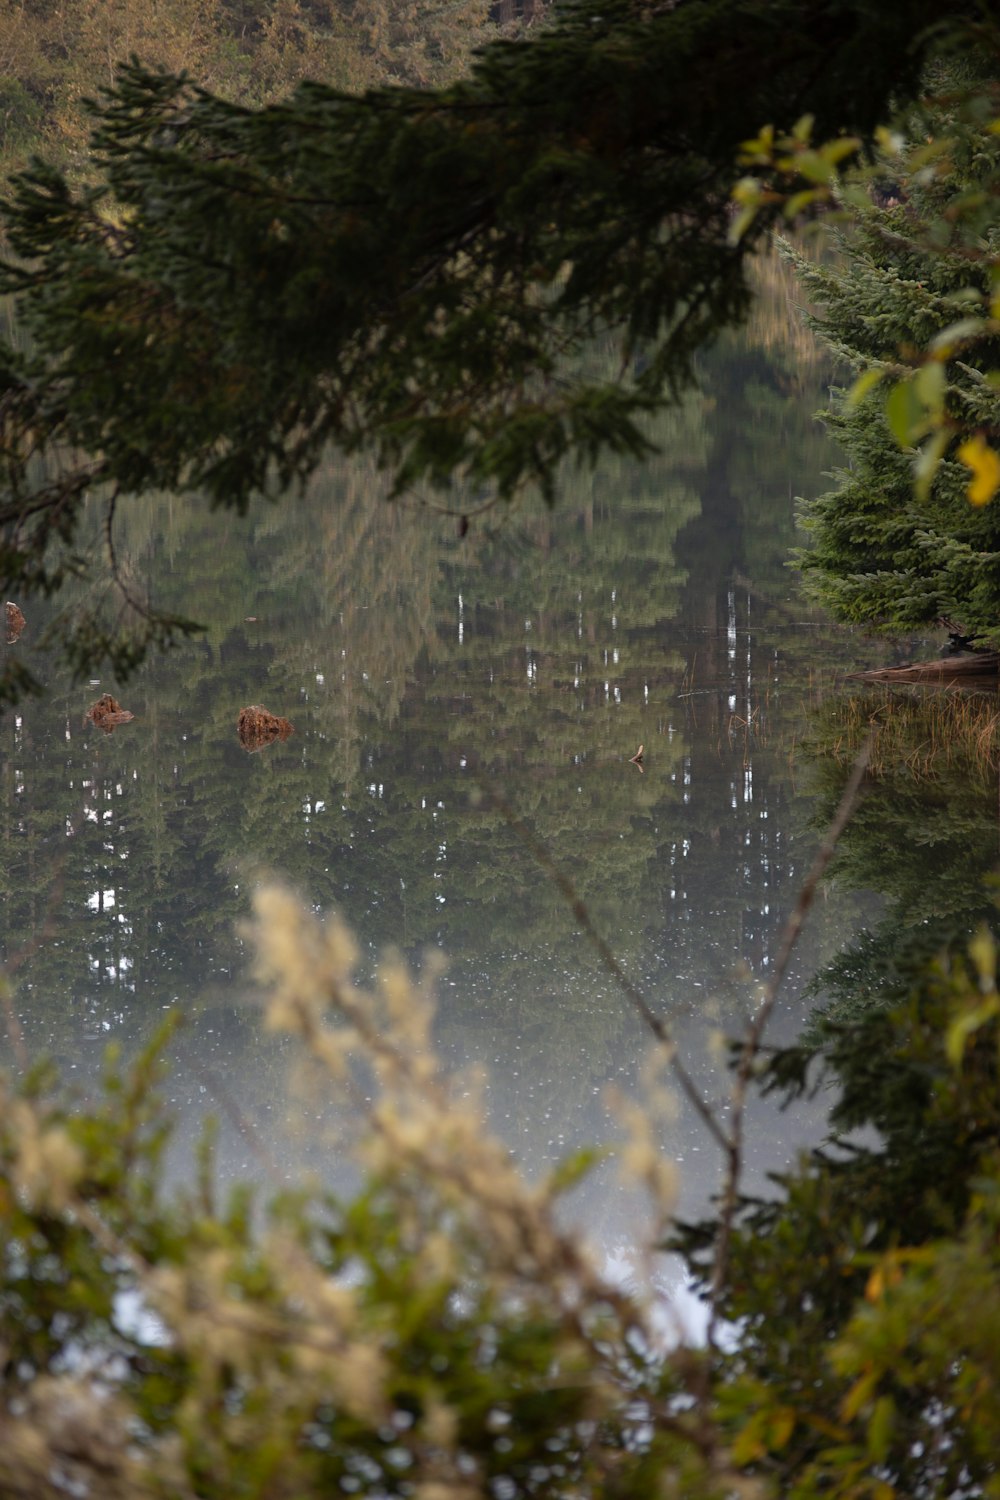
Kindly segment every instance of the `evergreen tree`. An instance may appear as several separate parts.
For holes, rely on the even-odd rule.
[[[145,489],[200,488],[211,502],[243,509],[252,495],[310,474],[328,443],[373,449],[400,491],[421,483],[447,488],[457,475],[508,498],[529,484],[550,496],[562,460],[647,451],[639,419],[690,379],[695,350],[748,311],[745,260],[768,226],[767,213],[734,245],[730,201],[740,143],[761,122],[813,113],[818,139],[846,129],[868,137],[889,109],[890,95],[912,96],[931,47],[979,14],[967,0],[922,0],[899,11],[863,1],[701,0],[651,10],[635,0],[577,0],[528,43],[488,46],[465,81],[430,94],[395,88],[354,97],[312,84],[259,114],[236,107],[167,75],[124,67],[96,113],[95,183],[75,190],[62,172],[38,164],[17,181],[3,221],[12,251],[1,284],[16,294],[31,350],[0,350],[0,450],[7,493],[0,520],[8,529],[0,570],[6,587],[56,589],[77,562],[72,547],[85,495],[127,497]],[[566,355],[603,327],[621,331],[620,380],[594,379],[566,369]],[[123,649],[88,621],[72,646],[80,663],[106,655],[126,670],[152,633],[141,625]]]
[[[1000,356],[996,324],[966,315],[989,302],[1000,230],[977,210],[995,185],[1000,161],[996,135],[979,119],[958,119],[937,113],[911,121],[911,143],[892,157],[893,178],[884,178],[866,207],[854,205],[854,232],[839,237],[839,255],[822,266],[793,255],[805,288],[822,310],[810,320],[829,350],[861,377],[901,377],[886,402],[876,390],[863,395],[864,380],[825,417],[848,455],[849,466],[837,473],[837,487],[803,509],[813,546],[798,559],[816,595],[841,619],[903,632],[935,622],[992,646],[1000,643],[1000,512],[996,505],[970,504],[968,442],[971,434],[994,436],[1000,429],[1000,399],[991,376]],[[969,222],[967,204],[977,211]]]
[[[720,1408],[741,1428],[734,1450],[775,1494],[799,1496],[982,1496],[996,1493],[996,1416],[990,1396],[996,1350],[998,1141],[995,941],[984,933],[972,947],[953,936],[930,961],[920,930],[896,936],[895,973],[909,979],[905,993],[890,973],[884,998],[895,1002],[847,1025],[825,1024],[820,1045],[777,1053],[764,1086],[801,1097],[810,1067],[837,1090],[831,1114],[832,1138],[779,1180],[776,1198],[742,1202],[722,1307],[740,1331],[734,1347],[719,1358],[715,1392]],[[716,1225],[685,1229],[680,1240],[704,1275],[709,1270]]]

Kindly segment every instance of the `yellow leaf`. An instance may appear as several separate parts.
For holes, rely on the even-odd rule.
[[[793,1408],[784,1406],[776,1409],[771,1418],[769,1438],[769,1447],[772,1452],[780,1452],[786,1447],[794,1431],[796,1423],[796,1415]]]
[[[979,433],[961,444],[957,450],[957,456],[974,474],[967,487],[967,495],[971,504],[980,507],[990,502],[1000,487],[1000,457],[993,448],[988,445]]]
[[[899,1285],[903,1274],[898,1260],[907,1258],[905,1252],[888,1251],[873,1270],[867,1282],[864,1295],[869,1302],[879,1302],[887,1291]]]
[[[761,201],[762,185],[760,179],[750,176],[741,178],[733,187],[730,194],[733,200],[743,205],[756,207]]]
[[[961,1063],[968,1040],[973,1034],[990,1021],[1000,1012],[1000,997],[993,993],[977,1006],[963,1012],[949,1025],[946,1035],[946,1055],[953,1066],[957,1068]]]
[[[969,943],[968,950],[975,966],[984,992],[994,990],[997,971],[997,950],[996,943],[988,928],[981,926]]]
[[[747,163],[769,161],[773,153],[775,131],[773,125],[766,125],[762,129],[758,137],[744,141],[740,146],[740,160]]]
[[[737,1434],[732,1446],[732,1457],[737,1466],[744,1466],[764,1457],[767,1450],[761,1432],[763,1418],[761,1413],[757,1413],[745,1427]]]
[[[881,149],[890,154],[897,154],[903,147],[903,137],[884,126],[878,126],[875,132],[876,139]]]
[[[841,1417],[846,1421],[851,1421],[871,1397],[879,1378],[877,1370],[872,1369],[860,1377],[846,1394],[841,1405]]]

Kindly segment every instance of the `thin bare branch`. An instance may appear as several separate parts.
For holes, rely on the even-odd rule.
[[[746,1098],[749,1085],[786,972],[820,882],[855,808],[867,770],[871,751],[870,734],[858,754],[834,816],[827,830],[784,929],[780,948],[771,974],[763,989],[760,1002],[741,1048],[733,1079],[727,1136],[724,1147],[726,1162],[714,1254],[707,1339],[710,1346],[715,1346],[721,1296],[725,1283],[742,1173]]]
[[[565,899],[581,929],[609,973],[668,1055],[671,1068],[684,1094],[721,1149],[728,1154],[730,1141],[681,1059],[667,1023],[654,1012],[640,989],[626,973],[606,941],[596,928],[585,903],[564,871],[560,869],[547,849],[518,818],[504,798],[495,792],[489,792],[490,798],[509,826],[552,880]]]
[[[11,978],[55,933],[64,892],[68,850],[57,857],[50,882],[42,921],[34,936],[9,957],[0,974],[0,1006],[3,1010],[8,1038],[18,1067],[22,1072],[27,1070],[29,1060],[21,1026],[14,1008]],[[70,839],[76,835],[80,822],[79,815],[71,822],[66,834]]]
[[[120,489],[117,485],[108,499],[105,515],[104,526],[105,543],[111,577],[126,606],[132,609],[141,618],[148,621],[154,618],[153,613],[148,606],[134,596],[122,574],[114,544],[113,529]]]

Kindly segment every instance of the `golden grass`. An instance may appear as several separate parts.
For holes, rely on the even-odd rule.
[[[870,772],[877,780],[902,769],[917,779],[935,779],[959,769],[986,782],[1000,773],[1000,696],[995,692],[951,690],[929,692],[895,688],[855,696],[837,705],[830,717],[829,730],[836,730],[826,749],[837,761],[853,762],[867,734],[872,733]]]

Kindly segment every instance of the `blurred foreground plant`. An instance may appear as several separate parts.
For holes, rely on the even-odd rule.
[[[846,1030],[828,1027],[821,1047],[775,1054],[764,1081],[796,1094],[817,1058],[840,1084],[834,1128],[878,1127],[874,1145],[813,1152],[766,1205],[728,1195],[718,1217],[732,1213],[724,1246],[715,1223],[675,1231],[734,1334],[698,1350],[664,1339],[652,1300],[609,1281],[559,1215],[560,1200],[594,1158],[574,1158],[538,1185],[527,1185],[487,1127],[475,1090],[455,1085],[436,1063],[429,1041],[432,972],[418,985],[397,961],[384,964],[370,990],[354,983],[357,949],[340,924],[317,922],[284,890],[259,893],[254,927],[269,1026],[297,1037],[312,1065],[352,1104],[363,1183],[349,1202],[322,1191],[287,1193],[258,1215],[246,1190],[216,1203],[208,1148],[196,1186],[167,1199],[158,1188],[167,1133],[156,1085],[167,1029],[125,1075],[111,1066],[101,1104],[78,1111],[59,1101],[44,1069],[0,1090],[0,1497],[305,1497],[343,1493],[439,1500],[587,1497],[834,1495],[994,1494],[999,1424],[995,1398],[997,1276],[998,1010],[992,937],[926,971],[905,1008]],[[663,1236],[675,1178],[640,1118],[626,1156],[652,1193]]]
[[[53,1495],[304,1496],[337,1493],[451,1497],[610,1493],[647,1496],[662,1476],[692,1495],[731,1488],[723,1447],[702,1414],[679,1399],[700,1359],[688,1351],[663,1358],[646,1305],[605,1279],[576,1236],[559,1226],[556,1206],[591,1158],[568,1163],[547,1181],[530,1187],[486,1128],[480,1103],[450,1086],[429,1049],[430,994],[395,963],[384,965],[372,992],[354,985],[355,946],[342,926],[315,922],[287,892],[270,889],[257,896],[255,930],[261,974],[271,985],[266,1024],[297,1036],[331,1083],[356,1101],[364,1184],[351,1203],[322,1192],[284,1195],[256,1228],[246,1192],[216,1205],[207,1162],[198,1191],[166,1202],[156,1189],[166,1133],[155,1088],[163,1035],[125,1077],[110,1073],[104,1103],[84,1114],[53,1101],[45,1073],[0,1095],[0,1495]],[[643,1172],[665,1209],[673,1174],[651,1157]]]

